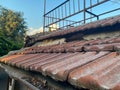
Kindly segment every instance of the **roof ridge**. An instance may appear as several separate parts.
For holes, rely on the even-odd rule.
[[[60,31],[62,30],[59,30],[55,31],[43,36],[42,34],[42,36],[40,35],[41,36],[37,35],[37,37],[33,36],[35,37],[30,36],[29,35],[26,39],[26,46],[30,46],[34,44],[39,41],[42,41],[43,40],[52,38],[57,37],[62,37],[68,34],[75,33],[76,32],[85,31],[87,28],[87,31],[93,28],[97,28],[102,27],[100,28],[113,25],[117,23],[120,23],[120,15],[118,15],[116,16],[107,18],[92,22],[84,24],[80,26],[74,27],[64,30]]]

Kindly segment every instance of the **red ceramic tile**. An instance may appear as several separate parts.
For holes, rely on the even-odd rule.
[[[120,90],[120,83],[117,84],[119,85],[117,85],[110,90]]]
[[[33,58],[39,54],[25,54],[27,55],[22,55],[22,56],[8,61],[8,64],[14,65],[18,62],[20,62],[28,59]]]
[[[84,46],[84,50],[87,51],[113,51],[114,49],[114,44],[102,44],[100,45],[94,45],[88,46]]]
[[[62,44],[47,46],[39,46],[41,47],[34,46],[27,48],[25,48],[19,51],[13,55],[6,56],[0,59],[1,62],[5,62],[9,65],[15,66],[22,69],[27,70],[39,72],[43,74],[43,75],[47,75],[56,80],[62,81],[64,82],[68,82],[76,87],[81,87],[89,89],[98,90],[119,90],[120,88],[120,57],[119,53],[120,47],[120,38],[108,38],[104,39],[100,39],[92,40],[84,41],[86,40],[78,41],[73,41]],[[43,40],[57,36],[66,35],[75,32],[83,31],[92,29],[114,25],[115,25],[116,21],[119,24],[120,16],[116,16],[116,17],[106,19],[90,23],[80,26],[72,28],[68,30],[62,31],[57,31],[48,35],[43,36],[37,35],[39,36],[30,36],[27,42],[28,46],[38,41]]]
[[[6,56],[0,59],[1,62],[5,62],[6,63],[12,59],[14,59],[18,57],[18,58],[22,56],[23,55],[10,55]]]
[[[46,70],[51,67],[53,67],[51,66],[57,64],[55,63],[59,64],[60,62],[64,62],[66,60],[76,56],[76,55],[80,53],[66,53],[64,56],[53,59],[55,61],[51,62],[47,63],[48,64],[42,65],[42,66],[38,64],[39,65],[34,68],[38,71],[40,70],[43,74],[47,75],[46,74]],[[81,52],[81,54],[82,54],[82,53]]]
[[[90,52],[89,54],[89,52],[85,54],[80,54],[79,56],[79,54],[74,56],[74,57],[69,58],[71,59],[65,59],[65,60],[58,63],[50,64],[52,65],[47,66],[47,69],[46,66],[43,70],[44,73],[46,70],[47,75],[49,75],[54,78],[58,80],[64,81],[65,79],[66,81],[67,76],[69,71],[75,68],[90,62],[96,58],[98,58],[107,53],[108,52],[102,52],[98,54],[96,54],[96,56],[94,52]]]
[[[117,66],[120,66],[118,65],[120,64],[116,65],[118,63],[120,56],[115,56],[117,55],[115,52],[111,53],[107,55],[105,55],[105,56],[98,59],[93,62],[90,63],[84,66],[72,71],[69,76],[69,81],[70,83],[79,87],[79,86],[93,89],[98,88],[101,90],[102,89],[107,89],[111,87],[110,84],[112,85],[116,83],[114,81],[114,83],[111,81],[117,78],[112,76],[119,75],[116,71],[115,75],[112,75],[112,72],[116,69],[117,71]],[[111,72],[111,74],[107,74],[109,73]],[[106,79],[106,83],[105,82]],[[107,77],[108,75],[108,78]],[[113,78],[110,78],[111,77]],[[108,82],[107,80],[108,79]]]
[[[61,54],[57,54],[55,53],[53,54],[47,54],[44,56],[38,59],[36,59],[32,61],[26,63],[21,66],[25,69],[30,69],[30,67],[35,65],[36,67],[36,64],[43,62],[46,60],[49,60],[56,57],[57,56]],[[39,55],[39,57],[40,57],[40,56]]]

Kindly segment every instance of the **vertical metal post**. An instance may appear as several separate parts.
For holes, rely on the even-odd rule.
[[[59,18],[58,19],[62,18],[60,16],[61,12],[60,14],[60,6],[58,9],[59,15],[58,13],[59,17],[58,15]]]
[[[63,6],[64,5],[61,6],[62,10],[62,18],[64,18]]]
[[[54,14],[54,10],[53,12],[53,17],[52,15],[53,19],[53,23],[54,21],[54,17],[55,19]]]
[[[99,16],[97,16],[97,20],[99,20]]]
[[[63,21],[63,30],[64,28],[64,19]]]
[[[73,10],[75,14],[75,1],[73,0]]]
[[[97,3],[99,3],[99,0],[97,0]]]
[[[69,15],[71,15],[71,9],[70,0],[69,3]]]
[[[8,90],[14,90],[15,84],[15,79],[11,78],[9,80],[9,85]]]
[[[80,12],[80,0],[78,0],[78,9]]]
[[[53,11],[51,14],[52,22],[54,22],[54,16]]]
[[[11,90],[14,90],[15,84],[15,79],[12,79],[12,85]]]
[[[44,0],[44,14],[43,18],[44,16],[43,25],[43,34],[45,34],[45,20],[46,8],[46,0]]]
[[[86,0],[84,0],[84,25],[86,22]]]
[[[90,13],[90,22],[92,22],[92,15]],[[92,0],[90,0],[90,7],[92,7]],[[90,12],[92,13],[92,8],[90,8]]]
[[[55,14],[56,22],[58,20],[57,15],[57,10],[55,10]]]
[[[66,3],[65,4],[65,18],[67,16],[67,12]]]

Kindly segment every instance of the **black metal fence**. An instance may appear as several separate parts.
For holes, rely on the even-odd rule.
[[[46,31],[61,30],[66,30],[72,27],[80,26],[80,25],[91,22],[97,20],[101,19],[100,18],[100,16],[110,13],[115,11],[120,10],[120,7],[115,8],[111,10],[108,10],[104,12],[97,14],[94,12],[93,13],[93,9],[106,3],[112,1],[110,0],[66,0],[66,1],[62,3],[53,9],[48,12],[44,14],[44,30]],[[105,8],[100,8],[103,9]]]

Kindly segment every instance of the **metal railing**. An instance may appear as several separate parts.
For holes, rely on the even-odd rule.
[[[44,12],[44,31],[62,30],[66,30],[72,27],[80,26],[81,25],[86,23],[91,22],[95,20],[99,20],[99,17],[106,14],[119,10],[120,10],[120,8],[118,8],[111,10],[98,14],[93,13],[92,10],[92,9],[105,3],[109,1],[112,1],[110,0],[66,0],[66,1],[62,3],[53,9],[46,13],[47,12]],[[46,6],[44,9],[44,11],[46,10]]]

